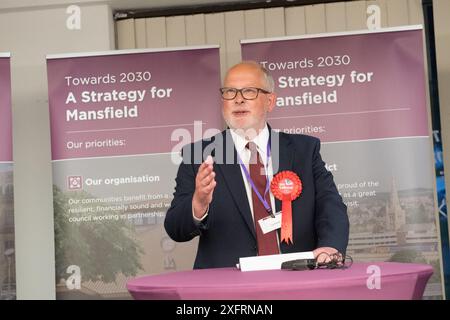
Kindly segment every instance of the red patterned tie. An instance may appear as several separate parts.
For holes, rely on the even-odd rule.
[[[258,251],[258,255],[265,255],[278,254],[279,250],[277,240],[276,229],[265,234],[264,235],[258,222],[259,220],[268,216],[269,215],[263,204],[252,188],[252,198],[254,219],[257,239]],[[256,144],[250,142],[245,146],[250,150],[251,154],[249,168],[251,180],[263,198],[267,180],[266,179],[265,170],[257,151]],[[265,198],[270,207],[270,197],[268,192]]]

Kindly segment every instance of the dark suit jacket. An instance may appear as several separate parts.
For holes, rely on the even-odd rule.
[[[208,140],[204,140],[187,146],[183,150],[183,161],[178,170],[174,198],[166,215],[164,226],[169,236],[177,242],[188,241],[200,235],[198,250],[193,268],[210,268],[235,266],[240,257],[257,256],[257,245],[254,225],[239,164],[236,160],[236,151],[228,129]],[[273,168],[275,173],[286,170],[294,171],[300,177],[303,187],[301,195],[292,202],[293,244],[280,243],[280,251],[284,253],[311,251],[318,247],[334,247],[344,254],[348,243],[349,229],[347,210],[337,190],[331,173],[326,170],[320,155],[320,141],[316,138],[303,135],[295,135],[280,133],[270,130]],[[192,199],[195,188],[195,178],[200,164],[210,153],[213,157],[217,183],[207,217],[199,224],[194,223],[192,209]],[[276,211],[281,211],[281,202],[276,200]]]

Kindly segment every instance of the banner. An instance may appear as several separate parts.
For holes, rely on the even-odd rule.
[[[347,253],[357,261],[388,261],[428,263],[434,266],[434,274],[428,284],[425,294],[426,298],[441,298],[442,294],[439,242],[439,233],[436,221],[432,143],[428,121],[423,50],[423,39],[421,27],[412,26],[399,29],[386,29],[374,32],[363,31],[359,32],[242,41],[242,59],[259,61],[274,76],[275,90],[278,95],[275,108],[268,120],[273,127],[287,133],[305,134],[319,137],[322,142],[322,154],[327,168],[334,176],[337,187],[347,206],[350,222],[350,240]]]
[[[181,270],[192,269],[198,242],[176,243],[166,235],[163,225],[165,214],[173,197],[176,173],[181,158],[179,152],[185,144],[214,134],[223,127],[220,110],[220,67],[218,46],[151,50],[118,51],[106,54],[51,56],[47,57],[53,169],[57,299],[93,299],[130,297],[125,286],[129,277]]]
[[[13,185],[13,167],[12,144],[12,125],[11,102],[10,53],[0,53],[0,300],[11,300],[16,298],[15,256],[14,210]]]

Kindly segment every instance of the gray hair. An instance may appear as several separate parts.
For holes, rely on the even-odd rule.
[[[261,71],[264,76],[264,80],[266,84],[266,88],[265,89],[270,92],[274,92],[275,87],[274,80],[272,76],[269,72],[264,66],[257,62],[252,60],[245,60],[235,65],[228,70],[230,70],[235,67],[239,65],[248,65],[256,67],[257,69]]]

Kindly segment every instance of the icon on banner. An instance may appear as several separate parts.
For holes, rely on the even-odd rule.
[[[68,189],[71,190],[81,190],[82,188],[82,176],[68,176]]]

